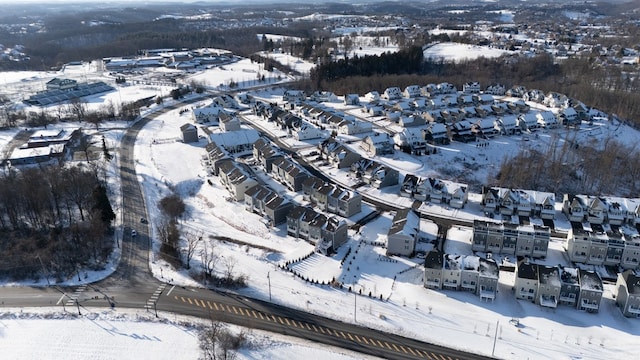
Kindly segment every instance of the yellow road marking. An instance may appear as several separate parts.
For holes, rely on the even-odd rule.
[[[209,309],[213,309],[213,307],[210,301],[207,301],[207,306],[208,304]]]
[[[369,343],[365,337],[363,337],[362,339],[366,344],[370,344]]]
[[[311,326],[312,326],[314,331],[318,332],[318,328],[316,328],[316,326],[312,324]]]
[[[261,319],[264,319],[264,317],[261,312],[258,312],[258,316],[259,315]]]
[[[379,345],[380,347],[384,347],[382,342],[378,341],[380,340],[375,340]]]
[[[348,335],[349,339],[353,341],[354,339],[349,332],[348,334],[347,332],[347,337]]]
[[[411,354],[416,355],[416,354],[412,349],[411,347],[407,347],[407,348]],[[404,347],[401,346],[403,349],[404,351]]]
[[[231,312],[231,307],[230,309],[229,305],[225,305],[226,308],[228,312]]]
[[[243,309],[244,308],[238,308],[238,310],[241,315],[245,315]],[[248,315],[248,312],[247,313]]]
[[[177,300],[178,300],[178,296],[176,295],[174,295],[174,299]]]
[[[282,324],[284,325],[283,319],[280,317],[278,317],[278,321]]]
[[[361,342],[362,342],[360,338],[356,335],[354,335],[354,336],[356,340],[356,341]]]
[[[393,344],[391,344],[396,351],[399,351],[399,349],[400,348],[396,347],[396,345],[392,343]],[[406,351],[405,352],[406,354]]]
[[[308,323],[304,323],[304,325],[308,328],[306,329],[311,330],[311,328]]]
[[[346,335],[341,331],[340,330],[340,335],[344,338],[346,339]]]
[[[220,310],[219,309],[216,303],[214,301],[213,305],[216,310]]]
[[[235,314],[238,314],[238,312],[235,306],[232,306],[232,308]]]
[[[291,326],[291,324],[287,318],[284,318],[285,321],[288,326]]]
[[[258,317],[257,313],[253,310],[251,310],[253,316],[256,318]]]
[[[325,332],[323,328],[324,327],[319,327],[320,331],[324,334]]]
[[[385,342],[384,343],[388,349],[392,350],[390,345],[388,344],[390,343]]]
[[[187,298],[187,299],[189,303],[189,304],[193,304],[192,300],[190,299],[192,298]]]

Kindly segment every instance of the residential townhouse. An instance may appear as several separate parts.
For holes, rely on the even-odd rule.
[[[205,146],[205,150],[207,154],[207,165],[210,172],[215,176],[219,176],[220,163],[224,160],[231,160],[227,152],[220,147],[214,142],[210,142]]]
[[[179,127],[182,135],[182,139],[183,143],[199,142],[198,136],[198,132],[197,127],[192,124],[188,123],[186,123]]]
[[[386,133],[374,132],[374,134],[366,136],[364,140],[360,143],[360,147],[364,150],[371,156],[381,156],[394,153],[393,141],[390,135]]]
[[[276,158],[272,164],[272,173],[275,178],[285,185],[291,190],[296,192],[301,190],[303,181],[308,177],[308,174],[298,165],[294,162],[286,158]]]
[[[468,256],[444,254],[436,250],[428,252],[425,258],[424,287],[432,289],[446,289],[470,291],[479,296],[483,300],[494,300],[497,292],[499,272],[499,268],[495,260],[482,258],[475,256]]]
[[[578,299],[580,295],[580,270],[577,268],[572,268],[561,266],[559,266],[560,281],[561,283],[560,294],[558,299],[560,304],[576,307],[578,303]]]
[[[539,282],[538,275],[538,265],[524,261],[520,261],[516,268],[516,277],[514,282],[514,286],[516,297],[516,299],[528,300],[536,303]]]
[[[361,179],[364,183],[376,188],[381,188],[389,186],[397,185],[399,180],[399,172],[396,170],[372,160],[363,158],[351,165],[351,172],[354,174],[355,178]]]
[[[411,209],[399,209],[395,214],[387,236],[387,255],[412,256],[415,251],[415,247],[420,230],[420,220],[417,214]]]
[[[231,159],[221,160],[219,167],[219,177],[221,182],[230,193],[232,198],[236,201],[244,201],[244,192],[259,183],[249,175]]]
[[[598,312],[602,298],[603,292],[603,285],[601,277],[595,272],[593,271],[579,270],[580,278],[580,293],[577,304],[577,308],[580,310],[590,312]]]
[[[427,143],[422,132],[422,129],[416,128],[405,128],[400,132],[396,133],[393,137],[394,144],[400,149],[406,153],[410,153],[416,155],[422,155],[427,153]]]
[[[463,93],[479,93],[481,89],[480,84],[480,83],[476,81],[471,81],[473,82],[468,82],[464,84],[463,85],[462,89]]]
[[[348,228],[347,223],[343,220],[321,214],[308,207],[296,205],[289,212],[286,217],[287,225],[287,234],[296,238],[300,238],[308,241],[316,246],[316,251],[327,255],[336,251],[338,247],[345,243],[348,238],[347,232]]]
[[[474,220],[472,240],[472,251],[499,253],[524,257],[539,258],[543,258],[547,255],[550,238],[550,230],[548,227],[536,225],[520,225],[508,223],[491,222],[480,220]]]
[[[410,85],[406,87],[402,93],[402,95],[406,98],[414,98],[422,96],[421,91],[421,87],[418,85]]]
[[[396,100],[402,98],[402,92],[400,88],[398,87],[390,87],[386,89],[385,90],[381,96],[382,99],[389,100]]]
[[[544,307],[555,308],[557,307],[561,291],[561,287],[560,272],[558,268],[553,266],[541,265],[536,265],[538,272],[538,284],[537,295],[535,301],[536,304]]]
[[[282,154],[272,146],[269,141],[261,138],[254,143],[253,148],[253,158],[261,165],[265,172],[270,173],[272,172],[273,163],[278,159],[284,159],[284,155]]]
[[[616,284],[615,295],[616,303],[625,317],[640,317],[640,276],[635,270],[627,270],[618,274]]]
[[[410,198],[414,196],[418,183],[422,180],[418,176],[410,174],[406,174],[402,182],[400,189],[400,196],[404,197],[408,197]]]
[[[428,201],[440,204],[448,204],[452,207],[457,208],[463,208],[468,200],[467,186],[449,181],[432,178],[427,178],[425,179],[420,179],[414,191],[414,199],[421,201]]]
[[[373,128],[373,124],[369,122],[365,121],[361,121],[354,118],[352,119],[344,119],[339,123],[337,131],[339,134],[348,135],[354,135],[367,133],[372,132]]]
[[[265,217],[269,220],[270,226],[276,226],[286,221],[286,217],[293,207],[292,203],[279,195],[275,192],[261,185],[257,185],[245,191],[245,210],[256,213]]]
[[[241,130],[241,123],[237,116],[226,113],[219,113],[219,126],[221,130],[226,132],[233,131],[237,131]]]
[[[576,222],[572,222],[567,237],[567,253],[571,261],[581,263],[592,265],[599,265],[620,266],[625,269],[637,269],[640,262],[640,237],[637,232],[631,232],[625,233],[621,229],[616,227],[605,230],[603,226],[598,224],[589,224]]]

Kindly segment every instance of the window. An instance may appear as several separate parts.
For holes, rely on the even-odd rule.
[[[534,293],[534,289],[529,289],[529,293]]]

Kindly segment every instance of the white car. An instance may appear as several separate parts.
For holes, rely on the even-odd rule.
[[[137,236],[137,232],[135,229],[131,231],[131,235],[132,237],[136,237]]]

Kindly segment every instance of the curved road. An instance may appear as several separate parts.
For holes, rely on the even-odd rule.
[[[143,118],[129,128],[122,140],[120,154],[123,201],[123,224],[122,255],[117,268],[111,276],[97,283],[74,287],[8,287],[0,289],[0,306],[13,307],[61,306],[67,311],[87,312],[89,307],[117,307],[144,309],[157,315],[157,311],[162,311],[213,319],[302,338],[388,359],[434,359],[441,360],[464,359],[488,359],[488,357],[459,351],[372,329],[338,321],[263,301],[220,291],[175,286],[161,282],[151,276],[149,267],[150,237],[148,225],[140,223],[141,218],[147,218],[144,197],[135,171],[134,146],[137,134],[147,123],[162,114],[201,99],[197,98],[165,108]],[[130,236],[133,229],[137,231],[137,237]]]

